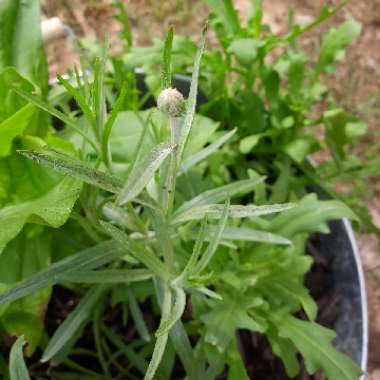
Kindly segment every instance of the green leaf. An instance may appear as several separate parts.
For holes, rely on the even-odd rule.
[[[127,180],[119,195],[118,202],[121,206],[122,205],[132,200],[142,191],[152,178],[154,174],[158,169],[167,156],[171,153],[174,147],[167,143],[162,143],[155,147],[145,159],[141,163],[137,163],[133,171],[129,175]]]
[[[171,56],[172,52],[173,36],[173,27],[169,27],[164,44],[162,66],[162,89],[171,88]]]
[[[72,338],[77,335],[78,331],[82,329],[87,322],[88,322],[95,307],[105,292],[104,286],[95,286],[89,290],[79,303],[55,332],[53,336],[50,340],[45,350],[41,359],[41,362],[45,362],[55,358]]]
[[[233,297],[227,295],[223,295],[223,301],[216,301],[211,310],[207,313],[201,316],[200,319],[206,324],[206,333],[205,337],[206,341],[213,345],[222,353],[228,346],[234,337],[237,329],[241,328],[255,331],[264,332],[263,327],[258,324],[253,318],[249,316],[247,312],[248,308],[247,300],[243,299],[238,293]]]
[[[245,366],[240,353],[238,349],[236,340],[235,338],[230,346],[227,353],[227,361],[229,368],[227,380],[249,380],[249,376],[247,374]]]
[[[57,185],[38,198],[21,203],[8,206],[0,209],[0,225],[4,226],[0,229],[0,252],[4,249],[5,245],[20,232],[25,223],[30,222],[47,225],[57,228],[64,224],[69,216],[74,205],[79,195],[81,188],[81,184],[77,181],[69,177],[65,177]]]
[[[121,181],[116,177],[99,170],[96,170],[86,163],[80,160],[47,147],[44,147],[43,152],[20,150],[19,153],[31,160],[35,161],[46,167],[48,167],[56,171],[70,176],[80,181],[82,181],[113,193],[120,193],[122,186]]]
[[[61,275],[59,282],[97,284],[99,283],[106,284],[129,283],[143,281],[153,278],[150,271],[143,269],[103,269],[105,270],[87,271],[89,270],[81,271],[76,271],[66,274]]]
[[[203,52],[205,46],[205,42],[207,29],[207,24],[203,29],[201,38],[194,63],[189,95],[188,97],[186,111],[182,122],[180,127],[178,139],[178,148],[177,154],[178,164],[180,165],[184,149],[190,133],[193,123],[196,105],[198,86],[199,73],[200,69]]]
[[[137,331],[142,339],[147,342],[151,341],[151,337],[147,326],[144,319],[143,314],[138,303],[134,294],[130,287],[128,287],[127,290],[128,299],[128,303],[134,323],[136,327]]]
[[[294,204],[286,203],[285,204],[256,206],[252,205],[242,206],[234,205],[230,206],[229,215],[230,218],[248,218],[282,212],[294,207]],[[201,206],[176,214],[172,221],[173,225],[184,223],[193,220],[198,220],[203,218],[207,215],[208,219],[220,219],[223,213],[224,206],[220,204],[210,204],[208,205]]]
[[[37,107],[47,112],[51,115],[57,118],[84,138],[92,147],[97,152],[97,146],[87,134],[86,131],[82,131],[77,125],[75,120],[71,118],[62,112],[53,107],[48,103],[43,101],[37,97],[32,95],[23,89],[14,87],[13,89],[17,94]]]
[[[27,104],[7,119],[0,123],[0,157],[5,157],[11,153],[12,144],[14,139],[18,136],[22,134],[29,125],[36,112],[36,110],[34,106],[30,104]]]
[[[299,372],[299,362],[297,356],[297,350],[291,340],[279,336],[276,327],[270,326],[265,333],[271,345],[273,351],[283,362],[288,376],[292,378],[296,376]]]
[[[213,236],[206,250],[201,257],[194,270],[194,274],[198,274],[202,272],[207,266],[211,260],[217,249],[220,243],[222,236],[224,230],[228,219],[230,206],[230,200],[228,199],[223,209],[219,224],[215,229]]]
[[[147,249],[144,245],[130,239],[128,235],[123,231],[114,226],[109,223],[101,222],[102,225],[107,232],[126,250],[137,260],[142,263],[148,268],[155,274],[159,277],[163,279],[168,279],[170,276],[167,268],[164,264],[151,250]]]
[[[174,289],[175,297],[175,301],[168,318],[164,320],[161,320],[160,326],[156,332],[156,336],[157,338],[163,335],[168,333],[177,321],[181,318],[186,306],[186,294],[182,288],[175,287]]]
[[[81,91],[76,88],[70,84],[70,82],[62,77],[62,76],[58,74],[57,77],[58,80],[75,100],[82,111],[88,122],[92,127],[95,123],[95,117],[85,97],[81,92]]]
[[[225,228],[222,234],[222,239],[229,240],[249,241],[256,242],[272,244],[285,245],[289,245],[293,243],[291,241],[281,236],[267,232],[255,230],[250,228],[238,227],[225,227]],[[215,226],[207,226],[207,234],[213,234],[217,228]]]
[[[168,331],[158,337],[156,341],[152,357],[147,371],[145,375],[144,380],[153,380],[155,374],[163,356],[166,346],[168,338]],[[171,291],[167,288],[165,288],[162,306],[162,316],[160,324],[164,321],[169,317],[172,303],[171,296]]]
[[[314,75],[316,79],[323,71],[330,70],[332,65],[341,57],[345,49],[361,32],[362,27],[360,23],[353,19],[349,19],[337,28],[331,28],[328,32],[322,43],[320,52],[316,66]]]
[[[11,288],[18,282],[22,281],[49,266],[50,262],[51,248],[51,237],[49,231],[36,231],[35,226],[30,225],[20,234],[8,244],[0,257],[0,289],[5,290]],[[8,335],[14,335],[18,336],[23,335],[28,343],[27,352],[29,356],[34,352],[40,341],[44,328],[44,319],[51,292],[51,288],[46,288],[29,296],[11,303],[1,306],[0,311],[0,318],[3,328]]]
[[[231,44],[228,49],[228,53],[235,55],[238,62],[242,65],[250,67],[256,59],[258,54],[258,50],[264,45],[264,42],[262,41],[250,38],[244,38],[240,39],[235,39]]]
[[[110,141],[109,141],[112,130],[118,114],[119,114],[124,106],[125,101],[128,91],[127,83],[123,83],[120,93],[112,108],[112,109],[106,121],[102,137],[102,147],[103,155],[107,161],[107,162],[111,162]]]
[[[280,234],[286,237],[290,237],[300,233],[309,232],[307,233],[317,232],[328,233],[329,231],[327,224],[328,221],[346,218],[357,220],[357,217],[349,207],[343,203],[335,200],[323,201],[318,200],[315,194],[310,194],[303,198],[293,209],[286,211],[274,219],[271,224],[271,230]]]
[[[234,8],[233,1],[231,0],[206,0],[209,5],[213,11],[217,15],[218,19],[223,25],[227,33],[233,35],[238,34],[241,28],[240,23],[239,17],[237,12]]]
[[[225,134],[220,138],[216,141],[200,151],[189,157],[183,161],[179,170],[177,175],[179,175],[185,172],[214,153],[217,152],[220,147],[224,144],[236,133],[237,129],[236,128],[231,131]]]
[[[202,247],[206,237],[207,218],[204,218],[203,220],[195,242],[191,256],[182,272],[172,283],[173,286],[180,286],[187,281],[190,274],[194,272],[200,256]]]
[[[169,335],[173,346],[176,352],[180,358],[183,365],[186,371],[189,380],[198,380],[198,363],[195,358],[194,355],[187,332],[184,327],[182,322],[179,319],[173,326],[170,331]]]
[[[0,304],[8,303],[26,296],[46,287],[51,286],[59,282],[69,273],[75,276],[75,271],[79,275],[81,271],[94,269],[125,255],[126,251],[119,246],[116,242],[110,240],[89,248],[84,249],[76,254],[67,257],[51,265],[47,268],[36,273],[20,283],[5,293],[0,294]]]
[[[30,380],[30,376],[29,376],[27,368],[24,361],[23,354],[23,345],[25,344],[24,337],[20,336],[13,345],[10,354],[9,364],[10,380]]]
[[[296,318],[290,315],[287,315],[280,318],[275,318],[275,322],[280,336],[291,340],[304,357],[307,370],[309,374],[314,374],[318,368],[322,370],[329,380],[354,380],[359,379],[361,372],[360,368],[356,365],[352,359],[336,350],[331,344],[331,340],[335,337],[335,332],[327,329],[313,322],[303,321]]]
[[[247,154],[252,151],[252,150],[257,144],[262,136],[262,134],[258,134],[254,135],[251,135],[246,137],[241,140],[240,139],[239,148],[240,152],[244,154]]]
[[[40,2],[33,0],[4,0],[0,6],[0,71],[7,66],[14,66],[21,74],[31,81],[36,84],[46,93],[48,85],[48,72],[40,27]]]
[[[176,216],[184,212],[192,209],[196,207],[212,204],[224,201],[228,198],[232,198],[236,196],[244,195],[252,191],[256,187],[257,183],[265,181],[263,176],[259,178],[237,181],[230,184],[209,190],[198,195],[191,200],[187,202],[182,205],[175,211],[174,215]]]

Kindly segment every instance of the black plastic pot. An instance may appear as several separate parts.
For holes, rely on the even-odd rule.
[[[329,262],[331,274],[329,283],[327,287],[329,292],[333,292],[339,300],[339,314],[334,327],[337,335],[334,342],[336,348],[352,357],[365,373],[367,362],[368,338],[368,322],[365,280],[360,257],[352,227],[347,219],[330,222],[331,234],[317,234],[316,241],[319,252]],[[185,76],[175,76],[173,86],[179,90],[186,98],[190,88],[190,79]],[[145,93],[147,89],[144,80],[144,75],[143,71],[137,71],[137,80],[139,89]],[[207,100],[203,94],[198,93],[198,105],[204,104]],[[148,107],[153,106],[155,102],[151,98],[146,105]]]

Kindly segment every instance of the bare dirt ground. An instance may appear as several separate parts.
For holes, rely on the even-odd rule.
[[[337,101],[343,106],[353,111],[365,119],[370,127],[368,138],[360,145],[363,151],[377,143],[380,148],[380,141],[378,121],[380,114],[380,0],[352,0],[338,15],[304,37],[303,45],[313,54],[313,49],[319,42],[325,27],[337,24],[351,16],[363,23],[363,32],[350,49],[339,69],[334,75],[328,78],[329,85],[333,87]],[[185,33],[191,36],[197,36],[201,26],[207,16],[207,9],[200,0],[125,0],[134,32],[134,41],[139,45],[149,45],[153,39],[162,37],[168,24],[172,24],[179,33]],[[105,32],[111,35],[111,49],[117,51],[120,44],[117,43],[118,23],[113,19],[112,0],[43,0],[44,18],[58,16],[80,36],[92,39],[101,38]],[[370,321],[370,348],[367,380],[380,380],[380,249],[378,240],[370,234],[358,234],[359,245],[366,272]],[[294,8],[296,21],[303,23],[308,22],[319,13],[322,6],[326,4],[338,4],[339,0],[264,0],[265,22],[270,25],[275,32],[281,33],[286,31],[286,21],[289,5]],[[48,46],[48,58],[51,75],[64,72],[78,61],[78,56],[68,42],[62,39]],[[375,223],[380,226],[380,173],[378,178],[371,179],[368,184],[368,191],[366,195]],[[235,0],[236,5],[243,15],[249,4],[250,0]]]

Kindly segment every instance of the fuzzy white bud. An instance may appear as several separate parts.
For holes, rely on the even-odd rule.
[[[158,97],[157,104],[158,109],[165,113],[171,117],[178,117],[182,115],[184,111],[185,107],[185,101],[183,96],[177,89],[173,88],[169,88],[162,90]]]

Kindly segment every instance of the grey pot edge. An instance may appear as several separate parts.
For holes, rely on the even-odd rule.
[[[361,310],[363,318],[363,334],[362,338],[363,342],[363,349],[361,362],[359,367],[363,370],[363,375],[360,380],[364,380],[367,368],[368,356],[368,342],[369,338],[368,321],[368,311],[367,294],[364,271],[361,259],[359,250],[352,226],[351,222],[347,218],[342,219],[342,220],[348,236],[352,250],[354,259],[356,263],[356,269],[357,267],[360,288],[361,302]]]

